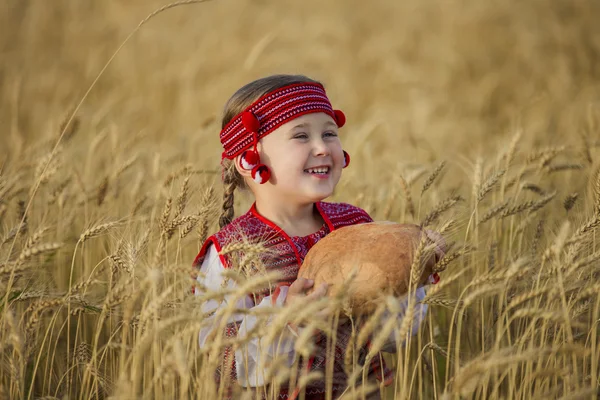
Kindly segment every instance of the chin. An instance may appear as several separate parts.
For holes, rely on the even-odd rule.
[[[330,192],[326,192],[314,193],[309,196],[308,196],[311,200],[313,202],[317,202],[322,201],[332,196],[333,195],[333,191],[328,191]]]

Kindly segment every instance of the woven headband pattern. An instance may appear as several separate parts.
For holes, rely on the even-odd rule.
[[[229,122],[220,133],[220,140],[224,148],[222,158],[232,159],[247,149],[256,145],[257,141],[264,137],[285,123],[300,116],[311,113],[323,112],[329,115],[335,120],[339,127],[343,126],[345,118],[341,111],[333,109],[322,85],[315,83],[300,83],[286,86],[266,94],[253,103]],[[248,115],[254,115],[255,127],[248,124]]]

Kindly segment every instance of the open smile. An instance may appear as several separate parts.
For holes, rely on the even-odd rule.
[[[329,166],[318,166],[320,167],[316,167],[305,169],[304,172],[311,175],[322,179],[328,177],[331,169]]]

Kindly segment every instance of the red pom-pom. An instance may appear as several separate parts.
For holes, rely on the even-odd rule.
[[[259,184],[263,184],[267,182],[270,178],[271,174],[269,169],[266,165],[262,164],[258,165],[259,166],[254,167],[251,174],[254,181]]]
[[[247,150],[242,153],[242,154],[240,158],[240,165],[243,169],[248,170],[252,170],[259,162],[259,156],[255,151],[251,150]]]
[[[246,111],[242,113],[242,124],[243,124],[247,131],[252,132],[259,132],[258,131],[260,127],[260,123],[258,119],[252,112]]]
[[[337,125],[340,128],[344,126],[346,122],[346,118],[344,113],[340,110],[333,110],[334,114]]]

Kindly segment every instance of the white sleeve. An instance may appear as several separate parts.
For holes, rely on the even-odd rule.
[[[424,321],[428,307],[428,305],[423,303],[422,302],[426,295],[425,287],[420,287],[415,292],[415,300],[416,304],[413,316],[411,336],[416,335],[423,320]],[[397,351],[396,340],[397,329],[394,329],[383,346],[381,351],[393,353]],[[398,329],[405,315],[405,310],[408,308],[408,295],[401,303],[401,307],[402,311],[398,314]],[[390,317],[390,313],[387,310],[382,317],[382,321],[384,322]],[[404,340],[401,344],[404,345]]]
[[[294,343],[295,336],[289,330],[284,330],[283,334],[273,344],[265,343],[265,339],[254,336],[249,339],[245,345],[236,350],[235,354],[236,368],[238,383],[244,387],[264,385],[264,370],[272,359],[283,356],[288,360],[288,366],[292,366],[295,360]],[[210,290],[218,291],[223,285],[222,273],[225,269],[214,246],[209,246],[199,271],[205,276],[198,275],[197,280]],[[256,307],[250,295],[236,301],[236,309],[252,309],[272,307],[281,307],[286,298],[288,287],[282,286],[274,304],[271,296],[266,296]],[[242,338],[258,324],[258,318],[254,315],[235,313],[229,318],[228,322],[239,322],[238,338]],[[228,305],[233,300],[230,294],[220,303],[212,299],[202,304],[202,311],[206,313]],[[201,329],[199,335],[199,347],[204,347],[207,338],[215,324]],[[227,288],[231,289],[235,288],[235,283],[230,279],[227,284]],[[196,288],[195,295],[201,295],[200,289]]]

